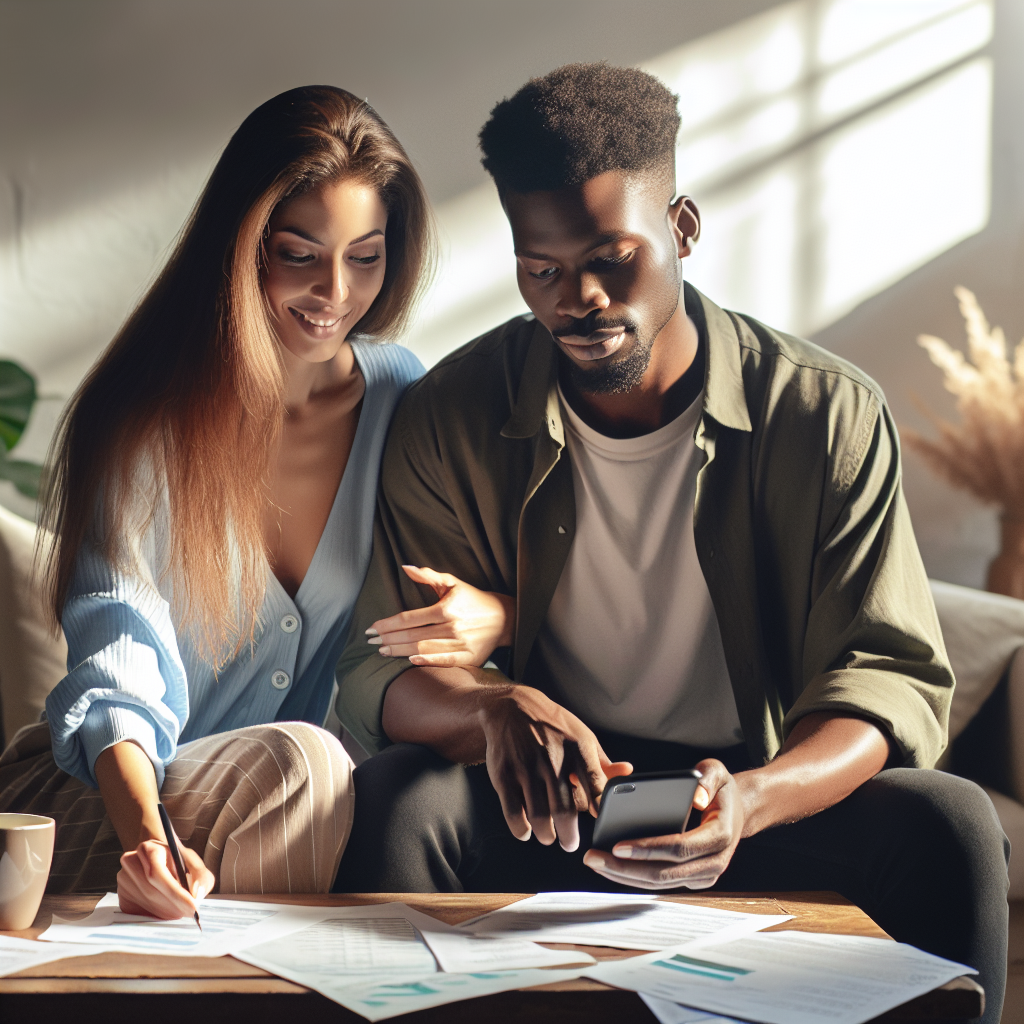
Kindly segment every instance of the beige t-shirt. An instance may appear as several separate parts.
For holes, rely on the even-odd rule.
[[[576,533],[538,640],[541,654],[558,691],[552,696],[594,728],[703,747],[726,747],[743,739],[717,620],[696,552],[693,531],[693,510],[700,453],[692,438],[702,408],[703,394],[672,422],[650,434],[628,439],[607,438],[584,423],[570,407],[559,389],[567,445],[572,465],[576,508]]]

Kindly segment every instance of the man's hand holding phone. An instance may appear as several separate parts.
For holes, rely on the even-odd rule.
[[[563,849],[570,852],[579,848],[578,814],[585,810],[597,816],[599,798],[608,779],[630,774],[633,767],[627,762],[611,762],[591,730],[576,717],[536,689],[515,685],[485,701],[480,713],[486,742],[486,764],[491,782],[499,796],[508,826],[516,837],[526,842],[533,834],[545,846],[558,839]]]
[[[694,890],[712,887],[727,867],[743,833],[745,817],[743,802],[736,781],[719,760],[707,759],[696,766],[703,776],[694,796],[693,806],[702,813],[700,826],[675,834],[618,842],[610,853],[592,849],[585,854],[584,863],[608,879],[630,886],[654,890],[670,889],[685,886]]]

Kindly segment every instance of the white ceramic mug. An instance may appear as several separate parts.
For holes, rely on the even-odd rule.
[[[52,818],[32,814],[0,813],[0,930],[22,930],[30,927],[38,911],[48,878],[54,845],[55,823]]]

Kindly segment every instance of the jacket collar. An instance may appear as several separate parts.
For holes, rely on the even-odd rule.
[[[704,414],[712,417],[722,426],[748,432],[752,430],[742,375],[740,340],[736,324],[730,315],[689,284],[684,283],[684,292],[687,310],[702,308],[706,325],[708,342],[704,405]]]
[[[533,437],[545,423],[551,436],[562,447],[564,440],[557,390],[557,361],[555,344],[550,334],[538,320],[534,319],[526,357],[519,381],[511,416],[501,431],[501,436],[517,439]],[[515,387],[515,382],[510,382],[510,394]]]
[[[701,311],[706,325],[708,342],[704,405],[704,414],[710,416],[723,426],[748,432],[752,429],[743,385],[740,346],[736,325],[729,315],[687,282],[684,286],[684,299],[688,312]],[[564,446],[564,434],[557,390],[557,366],[556,349],[550,334],[539,321],[533,320],[530,340],[511,415],[501,432],[504,437],[522,439],[535,436],[543,425],[559,447]]]

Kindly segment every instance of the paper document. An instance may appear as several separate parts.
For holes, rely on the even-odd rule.
[[[467,973],[491,970],[521,969],[571,965],[583,965],[595,963],[595,959],[583,951],[551,950],[525,938],[500,935],[496,936],[472,934],[452,928],[443,932],[435,929],[423,931],[423,935],[443,970],[454,973]]]
[[[640,992],[640,997],[661,1024],[747,1024],[734,1018],[725,1017],[689,1007],[664,999]]]
[[[558,942],[648,950],[665,949],[707,937],[730,937],[753,932],[791,919],[792,915],[760,915],[661,901],[649,896],[563,892],[539,894],[465,923],[461,927],[476,934],[514,935],[537,942]]]
[[[905,944],[883,939],[786,931],[751,935],[722,942],[703,942],[627,960],[601,963],[582,972],[586,977],[686,1005],[769,1024],[860,1024],[962,975],[978,973],[971,968],[923,952]]]
[[[420,980],[411,980],[397,984],[379,984],[356,988],[343,988],[333,993],[319,989],[325,995],[373,1022],[418,1010],[500,992],[575,979],[582,974],[582,970],[534,970],[482,972],[467,974],[438,973]]]
[[[201,903],[202,932],[191,917],[168,921],[122,913],[118,907],[116,894],[106,894],[86,919],[68,922],[55,915],[52,924],[39,938],[49,942],[70,942],[92,945],[108,951],[156,953],[165,955],[218,956],[232,953],[241,948],[287,934],[302,927],[323,908],[277,904],[209,899]]]
[[[289,935],[240,950],[234,954],[237,958],[292,981],[320,990],[325,986],[338,989],[353,985],[364,985],[383,980],[424,977],[438,970],[434,957],[410,919],[411,915],[425,918],[399,902],[373,906],[324,908],[320,919]]]
[[[75,945],[63,943],[42,943],[11,936],[0,935],[0,977],[42,964],[65,958],[93,955],[101,951],[91,946]]]
[[[595,963],[586,953],[550,950],[519,937],[493,939],[471,935],[398,902],[374,906],[322,908],[321,919],[284,938],[249,947],[236,953],[240,959],[318,990],[375,982],[409,976],[420,977],[436,971],[435,957],[442,970],[457,973],[487,970]]]

